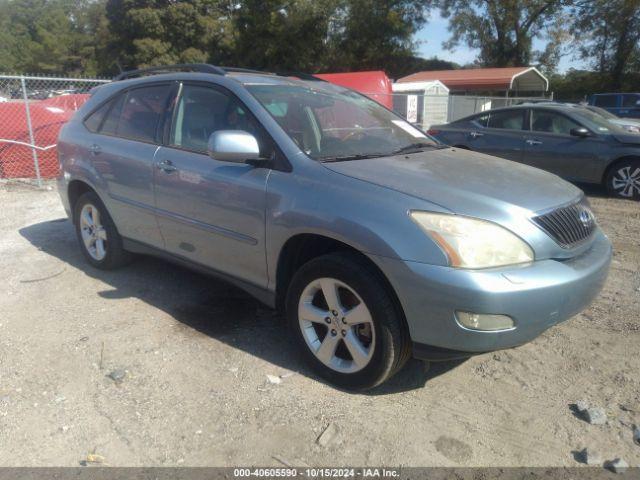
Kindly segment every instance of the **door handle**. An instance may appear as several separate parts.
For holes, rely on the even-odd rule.
[[[170,160],[163,160],[161,161],[156,163],[156,167],[166,173],[171,173],[177,170],[177,169],[172,163]]]
[[[101,147],[97,144],[92,144],[89,149],[90,151],[93,155],[97,155],[101,153]]]
[[[469,134],[473,139],[484,136],[484,134],[480,132],[475,131],[471,131]]]
[[[527,144],[532,146],[535,145],[539,145],[543,143],[544,142],[537,140],[530,139],[526,140],[526,142]]]

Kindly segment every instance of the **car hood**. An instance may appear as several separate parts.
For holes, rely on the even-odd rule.
[[[640,134],[630,133],[628,134],[613,134],[613,137],[618,141],[625,144],[640,145]]]
[[[628,118],[616,118],[614,119],[610,119],[609,121],[618,125],[627,125],[640,126],[640,120],[636,120]]]
[[[523,209],[533,212],[545,210],[577,200],[582,194],[581,190],[550,173],[511,161],[461,149],[447,148],[411,154],[322,164],[332,171],[408,194],[439,205],[455,213],[498,220]]]

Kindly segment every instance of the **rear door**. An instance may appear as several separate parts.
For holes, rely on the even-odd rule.
[[[473,150],[503,158],[515,161],[521,161],[526,133],[525,129],[526,109],[512,109],[506,110],[489,111],[475,118],[472,123],[476,124],[478,128],[473,128],[468,131],[466,144]]]
[[[105,200],[108,208],[122,236],[161,248],[163,243],[154,213],[153,168],[154,155],[159,147],[162,122],[172,94],[172,83],[154,83],[126,90],[97,108],[85,121],[85,126],[94,133],[87,148],[94,167],[104,181],[108,196]]]
[[[165,134],[165,145],[159,149],[155,157],[155,186],[158,221],[168,252],[263,287],[267,284],[265,249],[265,217],[266,183],[271,170],[246,164],[215,160],[206,153],[209,136],[217,130],[244,130],[257,136],[263,156],[270,156],[272,146],[261,127],[247,109],[230,91],[214,85],[185,82],[181,85],[171,123]]]
[[[585,126],[568,116],[558,111],[540,108],[531,108],[530,130],[525,142],[526,146],[523,158],[523,163],[554,173],[564,178],[576,181],[593,181],[594,177],[601,169],[598,153],[601,152],[605,140],[600,135],[594,134],[589,137],[578,137],[570,134],[571,129]]]

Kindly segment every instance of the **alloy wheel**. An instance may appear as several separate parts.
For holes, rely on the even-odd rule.
[[[307,346],[319,361],[333,370],[342,373],[354,373],[366,367],[371,361],[375,346],[375,325],[369,309],[355,290],[343,282],[333,278],[319,278],[307,285],[299,299],[298,310],[298,319],[301,331]]]
[[[98,261],[102,261],[106,257],[107,239],[107,234],[105,229],[101,222],[100,213],[97,207],[87,202],[83,207],[80,214],[80,229],[82,240],[87,251],[92,258]]]
[[[640,194],[640,167],[636,167],[632,172],[632,166],[628,165],[618,169],[611,178],[611,187],[616,193],[622,197],[631,198],[636,194]]]

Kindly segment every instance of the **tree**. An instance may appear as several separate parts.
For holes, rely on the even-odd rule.
[[[577,2],[571,10],[575,21],[572,27],[572,31],[579,46],[578,51],[580,57],[588,61],[591,67],[599,72],[610,76],[610,88],[619,89],[623,86],[625,75],[633,71],[637,71],[640,63],[640,2],[636,0],[590,0]]]
[[[337,8],[332,20],[332,27],[328,44],[330,51],[330,57],[328,61],[328,69],[335,71],[363,70],[372,69],[397,69],[398,59],[409,59],[413,57],[415,46],[413,36],[426,21],[422,0],[378,0],[374,2],[367,0],[346,0]]]
[[[161,0],[107,0],[106,9],[110,31],[112,35],[107,50],[113,61],[112,69],[116,67],[127,69],[161,64],[182,63],[206,61],[210,58],[223,58],[229,55],[230,21],[230,2],[219,0],[191,0],[183,1]]]
[[[314,70],[325,65],[330,24],[333,20],[333,16],[338,6],[338,0],[240,0],[233,13],[234,49],[233,60],[236,65],[253,68],[277,70]]]
[[[532,47],[533,39],[544,34],[549,21],[559,12],[566,0],[431,0],[428,4],[440,8],[443,16],[450,19],[449,29],[452,37],[444,44],[449,48],[453,48],[463,42],[472,48],[480,50],[478,62],[483,66],[501,67],[514,66],[528,66],[537,57]],[[553,52],[546,52],[545,56],[549,58]]]

